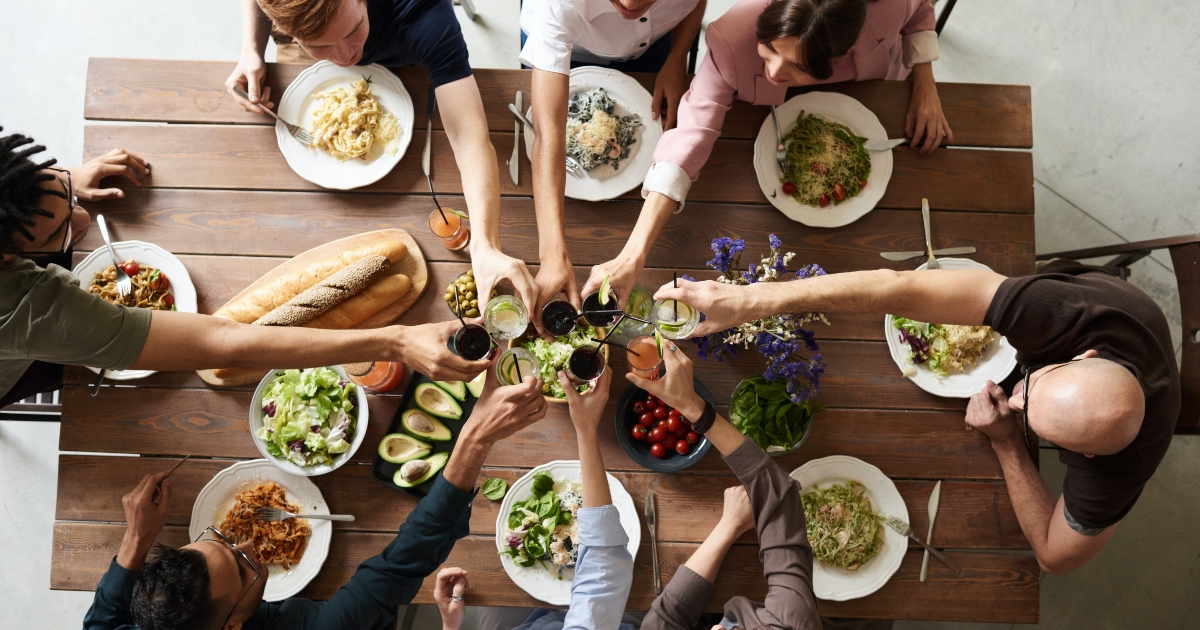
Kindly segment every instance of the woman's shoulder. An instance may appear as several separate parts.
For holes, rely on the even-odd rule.
[[[706,34],[706,40],[710,48],[723,44],[735,56],[747,49],[757,55],[757,18],[772,0],[740,0],[724,14],[709,25]]]

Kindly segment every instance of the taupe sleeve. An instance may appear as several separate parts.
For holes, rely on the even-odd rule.
[[[715,586],[686,566],[680,566],[661,594],[654,600],[641,625],[641,630],[691,630],[695,625],[714,591]]]
[[[742,597],[734,597],[725,606],[725,616],[736,621],[744,628],[762,627],[795,630],[820,630],[821,623],[812,589],[812,550],[807,537],[806,526],[799,485],[750,440],[746,440],[738,449],[724,458],[726,462],[746,488],[754,514],[759,543],[759,555],[768,585],[766,600],[761,604]]]

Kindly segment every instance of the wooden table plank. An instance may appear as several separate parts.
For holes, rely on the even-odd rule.
[[[56,519],[62,521],[124,522],[121,498],[145,476],[173,466],[174,459],[158,457],[116,458],[109,456],[60,455]],[[943,509],[939,512],[935,542],[940,547],[955,549],[1028,549],[1008,499],[1007,489],[1001,481],[946,481],[943,486]],[[726,469],[722,474],[660,475],[647,472],[612,472],[633,497],[640,515],[647,490],[655,490],[661,516],[658,528],[659,541],[701,543],[716,524],[721,511],[708,508],[721,503],[724,489],[739,483]],[[331,474],[313,477],[333,513],[356,514],[355,522],[333,524],[337,530],[393,533],[416,505],[417,498],[399,491],[386,491],[372,476],[368,465],[350,464]],[[173,500],[167,524],[187,526],[190,522],[192,506],[199,491],[219,472],[236,461],[222,458],[190,460],[172,476]],[[923,532],[927,529],[926,504],[934,482],[929,480],[897,480],[897,487],[907,503],[912,526]],[[493,535],[500,504],[478,494],[473,505],[470,532],[480,535]],[[488,477],[501,477],[512,483],[529,471],[515,468],[488,468],[481,475],[479,485]],[[755,543],[754,535],[746,535],[741,542]]]
[[[890,581],[874,595],[846,602],[819,602],[821,614],[844,617],[930,619],[1022,623],[1037,623],[1040,573],[1035,558],[1025,555],[959,552],[949,554],[964,570],[958,578],[939,563],[931,562],[928,583],[918,582],[922,553],[911,549]],[[115,524],[60,522],[54,525],[51,588],[69,590],[93,590],[119,547],[124,526]],[[513,586],[496,557],[494,537],[469,536],[457,542],[445,565],[462,567],[470,571],[472,586],[468,596],[473,605],[540,606],[534,599]],[[362,560],[378,552],[394,538],[389,534],[347,532],[334,535],[324,569],[300,596],[320,599],[331,597],[351,576]],[[740,595],[762,600],[766,588],[755,545],[734,545],[721,567],[713,596],[705,610],[718,613],[729,598]],[[633,584],[627,610],[646,610],[654,598],[650,573],[650,551],[646,542],[636,555]],[[696,545],[677,543],[658,546],[664,585],[694,551]],[[185,527],[169,525],[157,540],[176,547],[188,543]],[[413,603],[432,603],[433,580],[428,578]]]
[[[118,120],[154,122],[268,124],[263,115],[244,112],[225,92],[224,84],[235,62],[90,58],[88,69],[84,116],[87,120]],[[955,132],[956,145],[1025,148],[1032,147],[1031,102],[1029,86],[941,83],[937,86],[943,110]],[[878,116],[891,138],[902,137],[912,84],[904,81],[868,81],[819,86],[820,91],[841,92],[857,99]],[[490,130],[510,131],[512,118],[506,107],[518,89],[530,95],[530,72],[518,70],[478,69],[474,72],[483,99]],[[721,135],[730,138],[754,138],[769,110],[736,100]],[[276,102],[305,65],[268,63],[267,83]],[[428,81],[425,70],[411,67],[394,69],[417,103],[427,91]],[[654,74],[632,73],[652,93]],[[416,128],[425,124],[424,108],[415,107]],[[440,115],[434,125],[441,129]]]
[[[91,125],[85,127],[85,159],[95,157],[119,146],[138,152],[152,164],[153,175],[146,184],[154,187],[281,190],[321,190],[317,185],[307,182],[288,167],[276,144],[274,128],[257,126],[202,125],[135,126]],[[922,156],[911,150],[896,151],[892,176],[880,207],[917,207],[924,196],[937,208],[958,210],[1033,213],[1032,155],[1024,152],[953,149]],[[753,142],[748,140],[720,140],[689,194],[689,202],[766,203],[754,173],[752,161]],[[419,166],[419,150],[414,149],[384,178],[361,191],[424,194],[428,188]],[[432,179],[439,194],[462,193],[461,178],[445,133],[434,130]],[[522,186],[515,186],[507,176],[499,179],[501,195],[532,195],[532,180],[528,160],[520,160]],[[511,146],[511,136],[495,131],[492,138],[493,148]],[[425,130],[416,129],[410,147],[423,147]],[[635,188],[621,198],[640,199],[640,190]],[[496,148],[499,165],[509,156]]]

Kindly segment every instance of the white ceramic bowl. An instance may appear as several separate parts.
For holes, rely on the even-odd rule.
[[[351,446],[349,450],[333,457],[333,463],[310,466],[299,466],[289,461],[280,459],[270,455],[263,440],[257,437],[258,430],[264,426],[265,415],[262,409],[262,400],[271,383],[276,377],[277,370],[271,370],[264,377],[255,391],[251,401],[249,419],[251,437],[264,458],[283,471],[299,476],[317,476],[331,472],[348,462],[361,445],[367,432],[368,410],[365,390],[357,385],[355,389],[355,412],[356,418],[353,435],[350,440]],[[343,379],[348,379],[346,372],[341,366],[329,366]]]

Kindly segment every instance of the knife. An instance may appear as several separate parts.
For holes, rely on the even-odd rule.
[[[929,525],[926,539],[931,545],[934,526],[939,506],[941,485],[943,483],[939,480],[935,485],[931,494],[928,505],[928,517]],[[930,553],[926,550],[924,553],[920,572],[919,581],[923,583],[927,580],[928,569],[930,558]]]
[[[899,138],[897,139],[875,140],[869,141],[864,144],[865,148],[871,151],[888,151],[909,141],[905,138]]]
[[[653,584],[656,595],[662,592],[657,548],[655,494],[651,488],[647,493],[645,512],[645,519],[651,540],[653,571]]]
[[[434,116],[436,105],[436,98],[434,90],[431,88],[428,95],[427,112],[427,119],[426,138],[421,159],[421,164],[423,172],[428,179],[431,173],[431,154],[432,132],[432,120]]]
[[[880,252],[881,257],[891,261],[902,261],[927,255],[927,251],[922,250],[920,251]],[[934,250],[933,253],[936,256],[950,256],[975,253],[977,248],[970,246],[964,247],[957,247]]]
[[[518,119],[514,119],[514,143],[511,157],[508,164],[511,181],[515,185],[519,185],[519,150],[521,126],[521,121]],[[519,111],[523,111],[523,94],[519,89],[515,95],[515,106]]]

